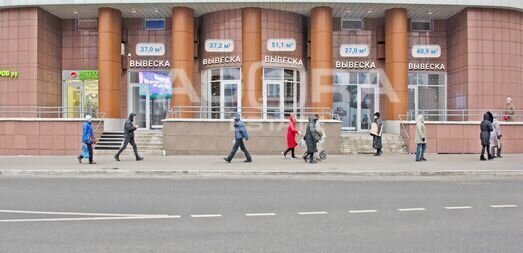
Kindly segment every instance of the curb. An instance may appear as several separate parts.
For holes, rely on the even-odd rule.
[[[83,177],[95,176],[108,177],[165,177],[188,176],[211,177],[246,176],[315,176],[338,177],[349,177],[353,176],[364,177],[430,177],[471,176],[490,176],[494,177],[523,176],[523,170],[453,170],[431,171],[288,171],[268,170],[264,171],[246,170],[127,170],[105,169],[98,169],[96,170],[0,170],[0,176],[12,176],[21,177],[25,176],[52,177],[63,177],[68,176]]]

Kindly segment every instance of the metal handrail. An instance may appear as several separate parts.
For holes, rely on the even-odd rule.
[[[89,114],[94,119],[99,121],[94,130],[96,132],[104,121],[105,116],[105,112],[94,112],[88,107],[78,107],[56,106],[55,107],[49,106],[0,106],[0,118],[52,118],[50,119],[57,118],[55,119],[64,118],[83,119],[85,115]],[[71,114],[79,117],[69,117]]]
[[[335,119],[337,115],[333,112],[331,108],[325,107],[299,107],[295,112],[293,108],[284,108],[284,111],[280,111],[281,107],[233,107],[211,106],[173,106],[169,112],[169,118],[178,118],[188,114],[193,116],[190,118],[199,118],[203,119],[212,118],[212,114],[219,116],[218,118],[232,118],[235,113],[240,113],[244,116],[255,116],[264,119],[267,115],[271,115],[274,119],[284,118],[283,115],[293,113],[297,119],[306,119],[306,117],[318,114],[322,118]]]
[[[407,115],[403,115],[406,121],[415,121],[418,114],[419,115],[423,115],[427,121],[450,121],[455,122],[474,121],[478,121],[482,120],[485,112],[489,111],[494,114],[498,115],[498,121],[504,121],[503,117],[507,114],[506,110],[500,109],[455,109],[441,110],[435,109],[437,110],[411,110],[407,112]],[[518,122],[523,121],[523,110],[515,110],[515,115],[513,116],[513,120]]]

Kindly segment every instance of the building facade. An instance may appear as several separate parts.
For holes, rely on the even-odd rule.
[[[246,118],[265,119],[282,119],[291,113],[299,115],[327,111],[326,116],[341,120],[342,130],[363,131],[369,129],[373,114],[380,111],[386,121],[392,123],[404,119],[414,112],[426,112],[430,120],[445,121],[447,116],[445,112],[456,110],[502,110],[509,96],[517,108],[523,108],[523,4],[519,1],[454,1],[450,4],[435,5],[432,1],[367,1],[363,4],[343,1],[300,1],[241,3],[230,1],[189,1],[169,3],[110,1],[0,1],[0,107],[46,107],[81,108],[61,111],[67,118],[80,118],[86,114],[103,115],[106,130],[119,130],[130,112],[137,113],[137,123],[141,128],[150,129],[160,128],[165,117],[217,119],[227,119],[240,111]]]

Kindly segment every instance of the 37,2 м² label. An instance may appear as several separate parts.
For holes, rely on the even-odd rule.
[[[234,49],[234,44],[233,40],[210,39],[209,39],[208,38],[205,42],[205,51],[208,52],[232,52]]]

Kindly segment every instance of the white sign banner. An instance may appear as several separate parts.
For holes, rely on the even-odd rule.
[[[232,52],[234,49],[234,42],[233,40],[211,39],[207,39],[205,42],[205,51],[208,52]]]
[[[165,45],[162,43],[137,43],[136,46],[136,55],[141,56],[163,56],[165,53]]]
[[[268,51],[285,52],[291,52],[296,50],[296,43],[295,39],[289,38],[274,38],[272,39],[268,39],[267,42],[267,49]]]
[[[368,57],[370,53],[370,49],[368,45],[366,44],[342,44],[340,47],[340,56],[343,57]]]
[[[439,58],[441,55],[441,47],[438,45],[416,45],[412,47],[412,51],[411,53],[414,58]]]

